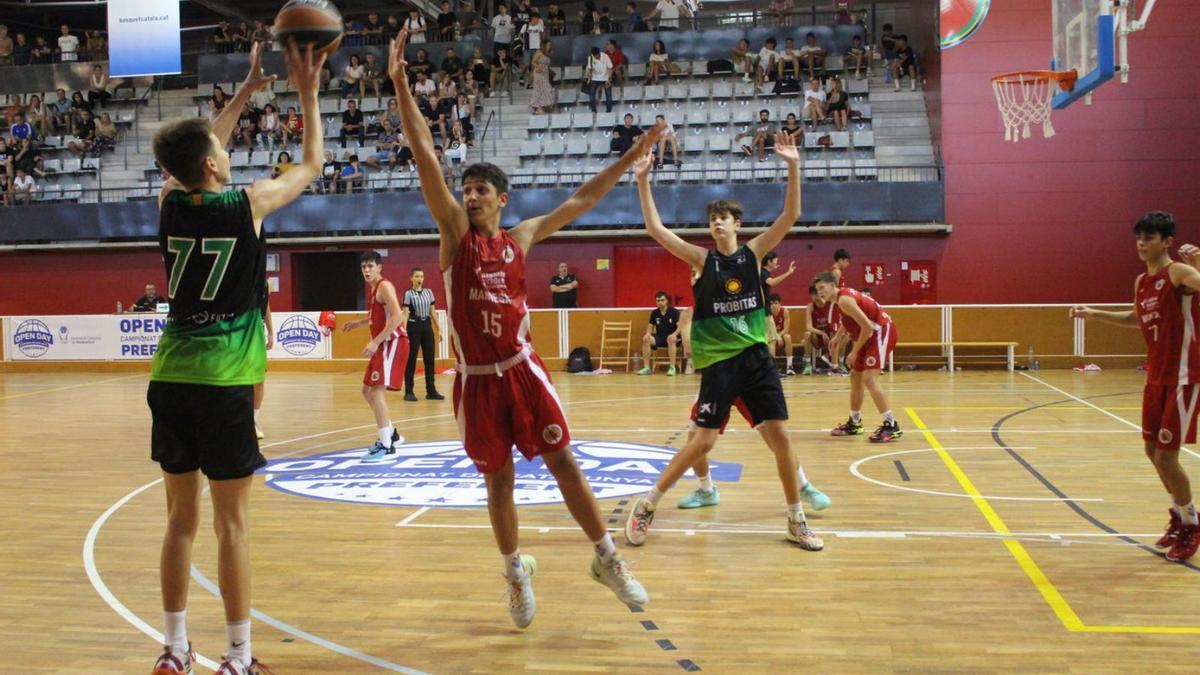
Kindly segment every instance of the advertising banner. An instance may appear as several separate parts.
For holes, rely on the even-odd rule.
[[[150,75],[177,74],[181,73],[180,4],[178,0],[107,0],[110,77],[125,77]]]

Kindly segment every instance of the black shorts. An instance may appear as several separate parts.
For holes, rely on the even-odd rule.
[[[177,474],[189,473],[198,469],[211,480],[242,479],[267,464],[259,450],[253,418],[253,386],[219,386],[151,381],[146,395],[153,419],[151,456],[166,473]]]
[[[740,397],[749,409],[754,427],[768,420],[788,420],[787,404],[785,400],[777,367],[765,344],[758,344],[745,350],[737,356],[712,364],[702,370],[696,424],[700,428],[719,429],[727,419],[734,401]]]
[[[669,335],[665,335],[655,334],[654,339],[653,349],[660,349],[667,348]],[[681,344],[683,338],[679,337],[676,337],[676,345]]]

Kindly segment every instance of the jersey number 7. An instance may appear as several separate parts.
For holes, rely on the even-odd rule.
[[[201,253],[216,256],[200,297],[204,301],[213,301],[216,297],[231,259],[237,238],[206,238],[201,241]],[[171,270],[168,288],[168,298],[173,300],[187,264],[196,244],[197,239],[182,237],[168,237],[167,250],[175,254]]]

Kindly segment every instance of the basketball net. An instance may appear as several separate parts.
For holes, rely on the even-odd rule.
[[[1005,141],[1019,142],[1021,138],[1030,138],[1030,126],[1041,123],[1043,138],[1050,138],[1056,135],[1051,122],[1052,104],[1057,87],[1069,92],[1073,88],[1076,78],[1075,71],[1062,72],[1046,71],[1023,71],[1002,74],[992,78],[993,88],[1005,128]]]

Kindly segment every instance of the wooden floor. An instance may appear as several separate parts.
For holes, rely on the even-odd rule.
[[[643,612],[632,612],[586,575],[592,550],[560,504],[522,506],[523,551],[537,556],[538,618],[524,633],[510,626],[500,564],[483,509],[364,504],[386,481],[351,483],[319,500],[257,485],[253,499],[252,538],[256,654],[281,673],[593,671],[597,672],[889,672],[893,671],[1194,672],[1200,621],[1200,566],[1170,564],[1147,548],[1165,524],[1168,501],[1142,453],[1137,432],[1142,375],[1131,370],[1092,373],[898,373],[886,379],[906,437],[888,446],[828,437],[828,428],[846,417],[846,378],[797,377],[786,380],[794,439],[810,478],[834,499],[832,508],[809,519],[826,536],[826,551],[808,554],[784,541],[785,511],[771,455],[738,418],[712,455],[723,471],[741,471],[739,480],[720,482],[722,505],[690,512],[672,507],[695,483],[689,477],[668,495],[645,548],[624,550],[653,598]],[[145,673],[156,654],[161,623],[156,563],[165,509],[156,466],[149,461],[145,375],[62,373],[0,375],[0,672]],[[576,439],[678,447],[699,377],[560,376],[556,377]],[[264,420],[267,458],[300,458],[365,446],[374,436],[354,374],[269,374]],[[214,541],[206,524],[197,543],[188,628],[200,654],[217,659],[224,643],[220,605],[215,593]],[[392,415],[411,444],[457,438],[448,403],[406,403],[392,395]],[[652,450],[609,444],[600,469],[631,481],[661,465]],[[470,500],[474,484],[468,472],[463,479],[425,483],[425,497]],[[615,523],[629,506],[628,496],[599,502]],[[441,466],[416,446],[409,466]],[[1200,478],[1195,454],[1186,454],[1184,465]],[[277,466],[272,481],[283,473],[314,464]],[[531,482],[528,500],[547,492]]]

